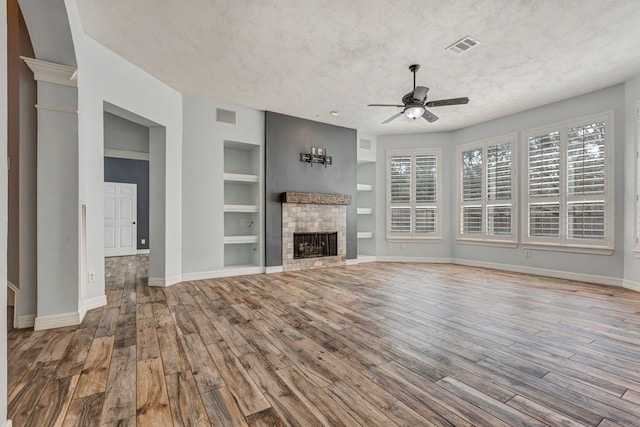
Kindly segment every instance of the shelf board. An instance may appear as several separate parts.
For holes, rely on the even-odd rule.
[[[371,208],[357,208],[357,214],[362,215],[368,215],[373,214],[373,209]]]
[[[224,212],[236,212],[255,213],[259,212],[259,207],[256,205],[224,205]]]
[[[357,184],[357,191],[373,191],[373,185],[365,184]]]
[[[224,239],[224,244],[237,244],[254,243],[258,243],[259,241],[259,236],[247,235],[243,236],[225,236]]]
[[[373,232],[357,232],[357,237],[358,239],[362,239],[373,238]]]
[[[224,173],[224,181],[228,182],[251,183],[255,183],[259,182],[259,177],[256,175],[247,174],[229,173]]]

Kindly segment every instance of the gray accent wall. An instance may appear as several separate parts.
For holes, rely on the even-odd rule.
[[[282,265],[282,231],[280,194],[285,191],[345,194],[352,196],[352,204],[347,207],[347,259],[355,259],[357,255],[357,139],[356,130],[303,119],[272,112],[265,112],[265,174],[266,224],[266,267]],[[300,153],[309,153],[312,146],[326,148],[328,153],[333,159],[333,165],[325,167],[317,164],[312,167],[308,164],[299,161]]]
[[[104,158],[104,168],[105,182],[129,183],[137,185],[137,249],[149,249],[149,161],[107,157]],[[145,244],[142,243],[142,239],[145,239]]]

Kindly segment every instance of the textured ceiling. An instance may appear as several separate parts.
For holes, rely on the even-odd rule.
[[[616,84],[640,72],[640,4],[638,0],[330,0],[109,0],[77,0],[85,32],[102,44],[183,93],[226,103],[287,114],[354,128],[378,134],[442,131],[460,128]],[[420,63],[417,84],[430,87],[429,100],[466,96],[472,99],[468,105],[432,109],[441,119],[431,124],[402,117],[387,125],[380,124],[398,109],[365,106],[370,103],[398,103],[412,88],[412,77],[407,67],[413,63]],[[444,50],[447,46],[468,34],[481,44],[460,56]],[[340,117],[329,116],[330,110],[339,110]]]

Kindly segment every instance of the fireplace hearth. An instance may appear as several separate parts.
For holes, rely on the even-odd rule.
[[[338,233],[336,232],[325,233],[315,232],[311,232],[307,233],[293,233],[293,241],[294,259],[309,258],[314,258],[332,256],[336,256],[338,253]]]

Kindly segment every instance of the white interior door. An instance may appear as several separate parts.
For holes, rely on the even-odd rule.
[[[104,232],[105,256],[116,256],[133,255],[137,253],[137,184],[131,184],[104,182]]]

